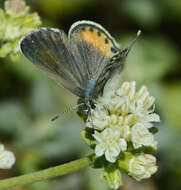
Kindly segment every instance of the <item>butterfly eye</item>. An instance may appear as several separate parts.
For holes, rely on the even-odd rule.
[[[111,48],[111,52],[113,53],[117,53],[118,51],[116,48],[112,47]]]

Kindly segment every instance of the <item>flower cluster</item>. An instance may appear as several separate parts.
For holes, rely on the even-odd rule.
[[[4,149],[4,145],[0,144],[0,169],[10,169],[15,162],[15,157],[13,153]]]
[[[15,60],[20,56],[18,55],[19,49],[19,40],[26,34],[41,25],[40,17],[35,13],[30,14],[29,11],[30,11],[30,7],[26,5],[25,1],[23,0],[7,0],[9,1],[5,1],[5,10],[1,9],[0,10],[0,19],[1,23],[0,28],[0,57],[4,57],[8,55],[14,60]]]
[[[109,165],[115,166],[119,161],[119,168],[113,169],[118,177],[118,170],[124,169],[125,172],[137,180],[148,178],[157,171],[156,158],[150,154],[146,154],[143,152],[155,151],[157,147],[157,143],[154,137],[153,122],[160,122],[160,117],[154,111],[154,104],[155,98],[149,94],[146,86],[142,86],[138,92],[136,92],[136,82],[125,82],[120,86],[116,87],[115,83],[116,77],[107,83],[104,89],[103,95],[96,100],[95,108],[91,111],[91,115],[87,118],[86,123],[85,135],[82,135],[88,144],[94,149],[96,158],[104,158]],[[110,183],[110,178],[108,181],[109,171],[105,168],[106,176],[104,172],[105,179]],[[117,188],[118,184],[114,181],[110,186],[113,188]],[[92,129],[92,133],[86,136],[88,129]],[[102,167],[106,168],[107,165]]]

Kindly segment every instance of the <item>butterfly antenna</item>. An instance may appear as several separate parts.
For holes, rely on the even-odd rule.
[[[138,30],[136,37],[135,37],[128,48],[127,47],[128,52],[129,52],[137,40],[141,34],[141,30]]]
[[[72,110],[74,110],[78,108],[80,106],[84,105],[84,103],[82,103],[78,104],[79,105],[69,107],[64,111],[52,118],[51,121],[55,121],[57,119],[61,116],[62,116]]]

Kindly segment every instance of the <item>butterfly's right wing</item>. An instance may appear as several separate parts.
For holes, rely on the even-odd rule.
[[[75,59],[82,60],[79,64],[80,69],[84,75],[85,87],[85,91],[93,98],[99,95],[108,79],[110,78],[113,67],[111,60],[120,50],[119,46],[110,34],[100,25],[94,22],[90,21],[78,21],[73,24],[70,28],[68,38],[70,46],[72,53],[76,52],[76,54],[80,55],[80,58],[76,56]],[[119,70],[119,63],[117,67]],[[91,86],[90,83],[94,83]]]
[[[21,50],[24,55],[34,64],[40,69],[49,73],[50,77],[57,81],[57,82],[77,96],[81,97],[85,94],[81,86],[83,78],[82,77],[78,67],[72,54],[70,50],[69,50],[67,37],[64,32],[57,29],[45,28],[41,28],[34,31],[27,35],[21,40],[20,45]]]

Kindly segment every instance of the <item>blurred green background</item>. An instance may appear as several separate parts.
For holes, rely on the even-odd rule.
[[[123,79],[130,81],[135,80],[138,86],[146,84],[151,94],[156,97],[156,112],[160,114],[162,120],[158,127],[160,132],[157,134],[158,146],[158,150],[155,154],[158,160],[159,170],[152,178],[138,183],[128,177],[124,177],[124,186],[119,189],[124,190],[131,190],[135,189],[144,190],[181,190],[181,53],[181,0],[175,0],[76,0],[26,0],[27,4],[31,6],[32,12],[38,12],[43,22],[42,26],[61,28],[67,32],[72,23],[79,20],[92,20],[104,26],[115,38],[120,44],[122,48],[127,47],[135,36],[138,29],[142,29],[142,34],[129,55],[125,67]],[[77,98],[65,90],[61,88],[45,74],[36,69],[33,65],[22,56],[20,60],[16,63],[12,62],[10,58],[0,59],[0,141],[5,145],[6,149],[10,150],[14,152],[17,160],[15,166],[10,170],[0,170],[0,178],[7,178],[13,176],[20,175],[64,163],[72,160],[77,159],[90,153],[89,149],[81,139],[80,135],[80,131],[84,128],[84,124],[74,111],[70,112],[55,122],[50,121],[51,118],[68,107],[76,104]],[[75,173],[66,176],[10,189],[17,190],[90,190],[109,190],[108,186],[99,180],[99,170],[88,169]],[[3,8],[3,1],[1,0],[0,4]]]

